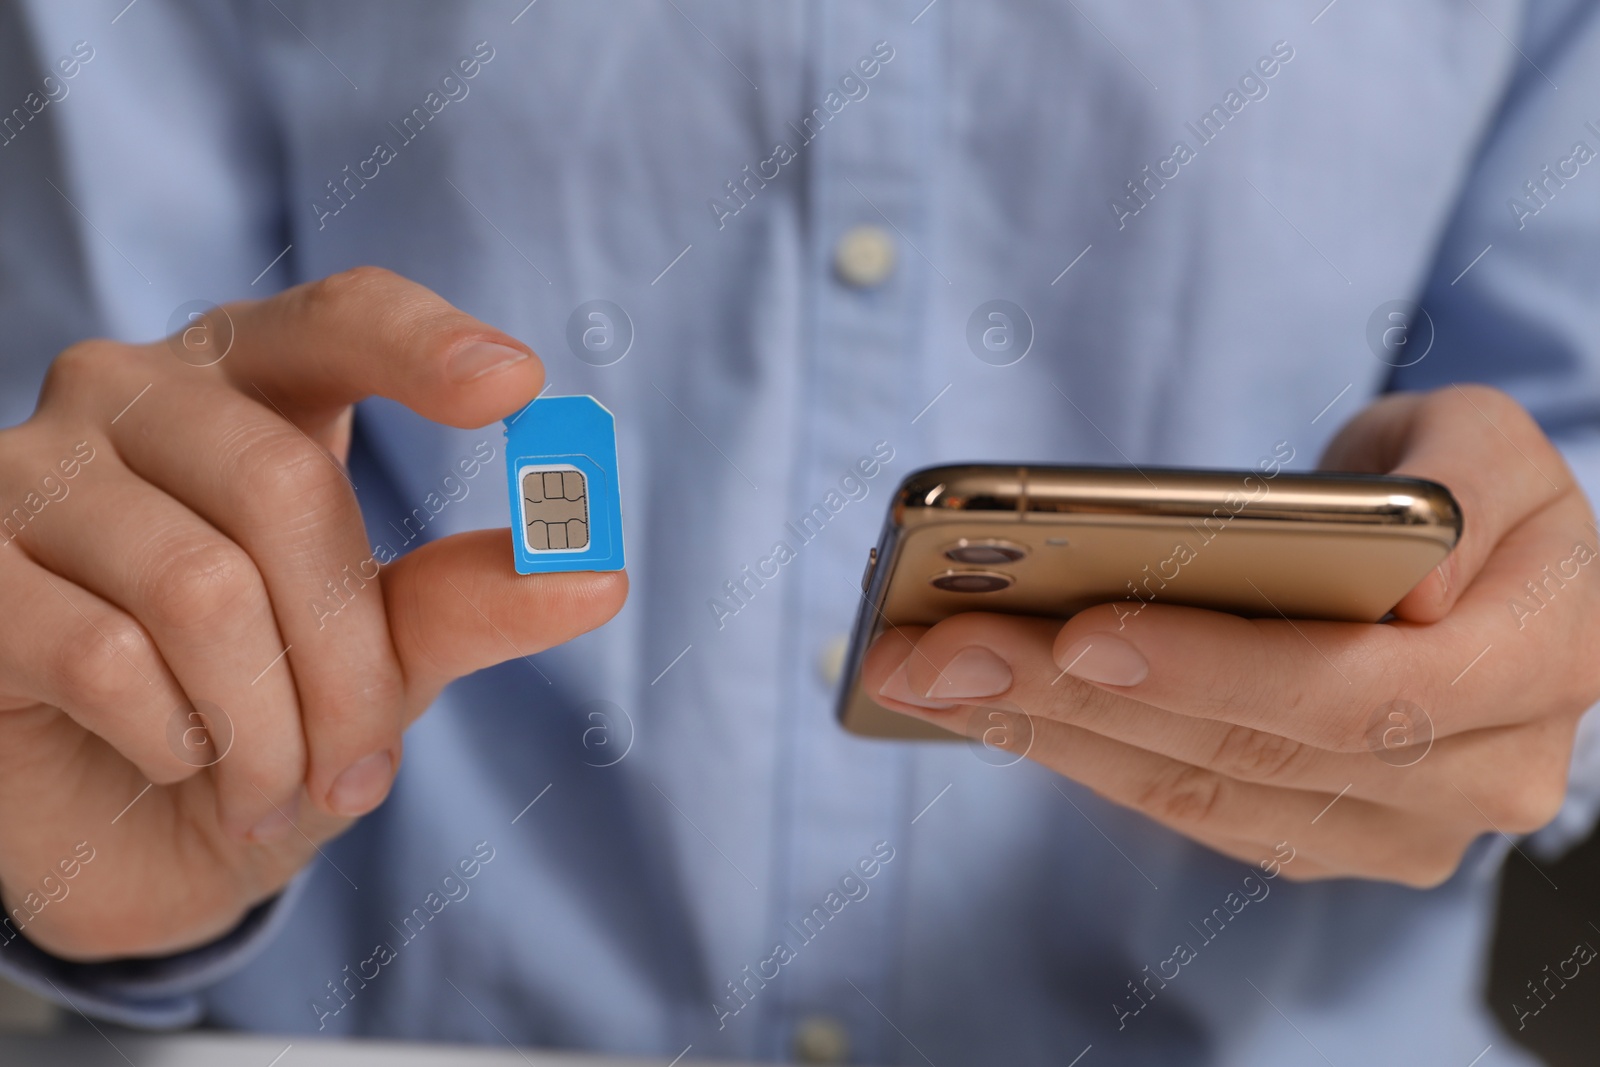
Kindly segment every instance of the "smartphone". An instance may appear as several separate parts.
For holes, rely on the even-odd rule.
[[[952,739],[955,734],[883,708],[860,688],[859,674],[867,648],[891,626],[931,625],[959,612],[990,611],[1065,619],[1088,606],[1112,603],[1124,625],[1132,625],[1146,604],[1180,604],[1261,617],[1377,623],[1452,550],[1462,532],[1462,513],[1448,489],[1434,482],[1404,477],[1329,473],[1288,473],[1269,458],[1253,471],[974,464],[931,467],[909,474],[898,488],[862,579],[862,597],[842,677],[837,717],[846,729],[861,736],[900,739]]]

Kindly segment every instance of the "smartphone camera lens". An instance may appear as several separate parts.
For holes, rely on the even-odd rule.
[[[1028,553],[1025,547],[1007,541],[999,540],[970,541],[963,539],[945,549],[944,555],[953,562],[981,566],[992,566],[1015,562],[1023,558]]]
[[[1005,589],[1013,583],[1013,579],[1007,575],[983,571],[948,571],[933,577],[930,581],[934,587],[944,591],[962,593],[990,593]]]

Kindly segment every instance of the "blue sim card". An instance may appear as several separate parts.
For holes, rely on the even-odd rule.
[[[539,398],[505,421],[506,453],[516,570],[523,574],[580,571],[613,571],[625,568],[614,416],[594,398],[586,395]]]

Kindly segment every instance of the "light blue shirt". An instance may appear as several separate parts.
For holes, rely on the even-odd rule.
[[[0,6],[0,107],[28,110],[0,148],[0,322],[6,323],[6,422],[26,417],[48,359],[79,336],[159,337],[182,304],[256,296],[361,263],[389,266],[536,346],[556,394],[593,393],[616,415],[633,595],[616,621],[563,647],[462,680],[412,729],[394,795],[227,942],[189,957],[139,967],[72,969],[7,947],[0,965],[37,986],[51,972],[106,1017],[295,1032],[557,1045],[660,1055],[786,1057],[802,1019],[835,1019],[859,1062],[1057,1064],[1127,1064],[1438,1063],[1523,1064],[1481,999],[1498,843],[1486,840],[1452,881],[1431,893],[1360,881],[1267,881],[1028,762],[1008,766],[970,745],[862,741],[834,725],[829,661],[854,612],[860,570],[896,481],[917,466],[963,459],[1250,466],[1284,442],[1304,469],[1340,424],[1383,389],[1479,379],[1513,391],[1542,418],[1590,489],[1600,486],[1600,169],[1574,149],[1600,150],[1600,28],[1593,3],[1176,2],[551,0],[413,5],[38,0]],[[459,432],[378,400],[361,405],[353,465],[375,546],[507,523],[500,427]],[[1571,802],[1547,841],[1568,841],[1587,828],[1596,776],[1584,732]],[[819,502],[830,520],[759,586],[747,576]],[[1428,313],[1396,348],[1385,304],[1421,298]],[[45,75],[82,40],[94,54],[70,79]],[[469,480],[457,464],[486,447],[496,459]]]

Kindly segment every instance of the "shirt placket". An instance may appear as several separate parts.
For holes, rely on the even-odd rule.
[[[808,298],[806,395],[796,398],[800,464],[790,511],[799,519],[836,492],[847,502],[802,546],[797,539],[813,532],[796,522],[797,572],[791,577],[785,752],[788,778],[780,804],[785,866],[771,924],[797,953],[773,987],[767,1017],[773,1053],[821,1063],[840,1053],[862,1062],[894,1060],[900,1051],[889,1019],[895,1015],[898,896],[906,863],[884,863],[861,900],[850,902],[819,931],[800,923],[880,840],[901,853],[908,845],[910,753],[905,745],[852,738],[832,723],[840,648],[859,599],[857,580],[893,490],[922,450],[917,415],[924,309],[929,284],[944,284],[919,251],[933,242],[930,170],[938,123],[938,24],[931,11],[914,24],[914,6],[841,0],[812,8],[812,79],[801,114],[778,134],[805,160]],[[891,450],[894,457],[865,479],[858,461]],[[846,474],[859,478],[866,496],[853,500],[840,488]]]

